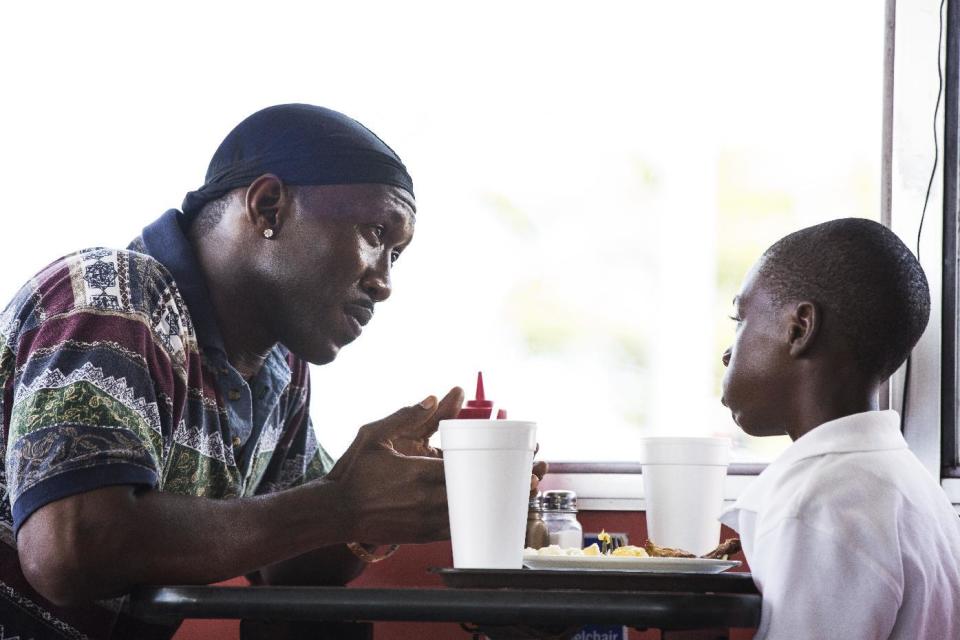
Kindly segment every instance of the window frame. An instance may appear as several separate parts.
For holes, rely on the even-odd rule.
[[[942,422],[941,445],[941,478],[960,478],[960,433],[960,401],[958,367],[960,361],[957,351],[960,341],[958,317],[958,284],[957,272],[958,260],[958,236],[960,232],[960,203],[958,199],[958,179],[960,172],[960,142],[958,126],[958,94],[960,87],[960,2],[948,2],[946,21],[946,58],[944,78],[944,152],[943,211],[944,228],[943,239],[943,289],[942,328],[943,334],[941,400]],[[956,502],[960,494],[954,497]]]

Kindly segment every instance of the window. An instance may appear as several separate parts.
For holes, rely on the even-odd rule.
[[[471,389],[476,370],[484,370],[488,393],[515,417],[537,419],[542,457],[551,460],[631,460],[636,438],[652,433],[727,434],[735,438],[737,461],[769,461],[787,442],[743,436],[719,402],[720,356],[732,335],[729,305],[746,270],[768,245],[789,231],[839,215],[879,218],[884,8],[873,2],[817,3],[800,11],[788,3],[750,2],[698,5],[694,21],[687,5],[646,1],[623,13],[520,12],[505,26],[500,16],[479,16],[481,32],[499,34],[488,46],[465,36],[453,50],[459,68],[450,70],[443,91],[465,96],[432,113],[408,159],[421,195],[420,237],[396,273],[396,295],[363,339],[342,353],[336,365],[315,371],[318,423],[344,424],[356,419],[359,406],[331,406],[323,396],[343,398],[346,388],[361,376],[370,390],[395,389],[390,401],[371,392],[365,418],[372,419],[422,395],[459,384]],[[434,136],[443,136],[446,145],[421,154]],[[383,354],[390,354],[391,365],[367,368]]]
[[[326,6],[320,14],[275,12],[283,46],[238,46],[235,33],[264,33],[272,18],[210,4],[150,15],[151,29],[139,29],[134,7],[65,6],[56,22],[28,4],[7,10],[10,24],[45,25],[9,31],[0,41],[0,56],[21,62],[0,72],[17,97],[0,105],[7,243],[0,265],[0,297],[5,299],[46,261],[85,245],[123,246],[155,217],[201,183],[207,162],[227,130],[246,115],[272,102],[305,101],[340,109],[370,126],[400,153],[414,177],[419,207],[417,238],[394,272],[394,295],[359,339],[332,364],[314,369],[313,413],[321,440],[335,455],[345,450],[358,426],[458,383],[470,392],[476,371],[484,370],[488,393],[514,417],[538,420],[541,457],[553,460],[630,461],[634,439],[650,433],[719,433],[734,436],[738,462],[769,461],[786,442],[743,437],[719,402],[720,354],[733,333],[726,316],[742,275],[765,247],[787,232],[834,216],[880,217],[884,9],[872,0],[790,2],[676,3],[648,0],[599,8],[551,3],[487,3],[470,15],[454,5]],[[174,32],[184,46],[169,46]]]

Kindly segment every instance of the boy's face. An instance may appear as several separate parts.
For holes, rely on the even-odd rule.
[[[790,367],[788,311],[782,306],[776,304],[766,288],[763,277],[758,274],[759,261],[748,273],[734,302],[733,318],[737,323],[733,344],[725,351],[722,357],[726,370],[722,385],[722,403],[730,409],[734,420],[747,434],[755,436],[780,435],[785,433],[785,416],[787,409]]]

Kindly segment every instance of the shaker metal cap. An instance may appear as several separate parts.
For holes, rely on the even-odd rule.
[[[541,493],[537,492],[537,493],[529,498],[528,509],[533,510],[539,511],[543,509],[543,502]]]
[[[551,490],[543,493],[543,511],[562,512],[577,512],[577,497],[575,491],[565,490]]]

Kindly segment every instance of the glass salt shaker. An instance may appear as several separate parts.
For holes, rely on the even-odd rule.
[[[538,493],[530,497],[529,504],[525,540],[525,548],[539,549],[550,545],[549,535],[546,524],[543,517],[542,496]]]
[[[543,493],[543,518],[548,531],[550,544],[566,548],[582,548],[583,536],[582,527],[577,518],[577,498],[575,492],[567,490],[553,490]]]

